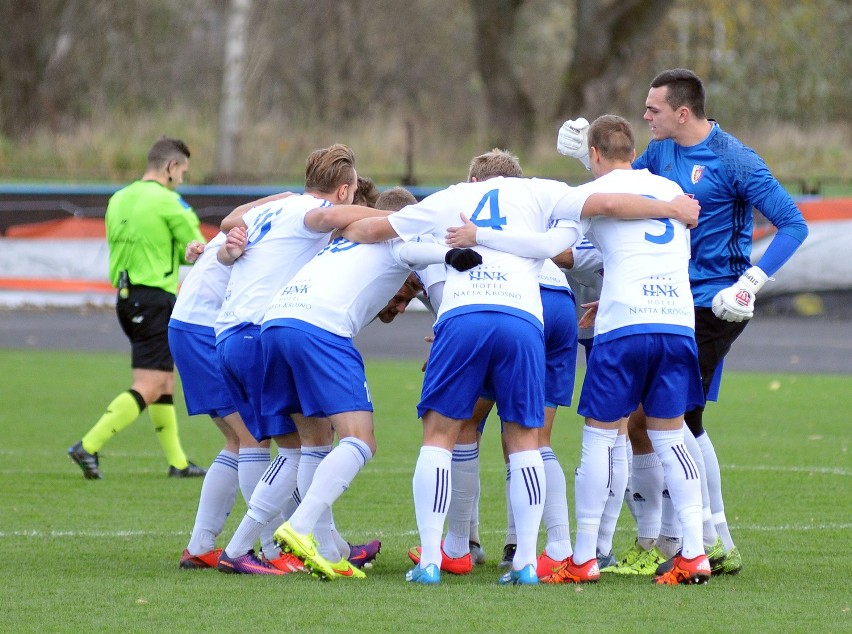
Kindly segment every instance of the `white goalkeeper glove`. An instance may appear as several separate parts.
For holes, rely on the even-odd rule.
[[[588,142],[588,135],[589,123],[585,118],[581,117],[577,119],[565,121],[559,130],[557,142],[557,151],[563,155],[576,158],[581,161],[588,171],[590,168]]]
[[[712,309],[715,316],[722,320],[730,322],[740,322],[750,319],[754,313],[755,296],[758,292],[770,278],[758,266],[752,266],[744,272],[737,282],[730,287],[718,292],[715,296],[712,303]]]

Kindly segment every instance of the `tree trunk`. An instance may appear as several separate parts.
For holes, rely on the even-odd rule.
[[[639,55],[642,49],[655,48],[653,42],[658,28],[664,21],[666,14],[674,4],[676,0],[620,0],[616,2],[605,2],[601,0],[577,0],[576,34],[573,57],[562,79],[562,91],[556,115],[561,119],[585,116],[590,119],[606,112],[611,106],[619,81],[636,79],[624,75],[629,71],[631,58]]]
[[[216,173],[220,177],[234,174],[237,162],[243,110],[243,79],[246,65],[247,29],[248,16],[251,6],[251,0],[230,0],[227,19],[224,52],[224,62],[221,100],[219,114],[219,136],[217,142]]]
[[[475,20],[476,42],[476,64],[485,87],[487,107],[488,143],[507,149],[524,149],[531,141],[534,128],[534,110],[531,100],[524,92],[510,57],[517,15],[524,0],[471,0]]]

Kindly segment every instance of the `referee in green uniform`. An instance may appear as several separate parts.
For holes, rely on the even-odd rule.
[[[105,217],[111,283],[118,289],[116,311],[121,326],[132,345],[132,386],[112,400],[99,420],[79,442],[69,448],[68,454],[81,468],[86,479],[100,479],[98,452],[109,439],[133,422],[146,407],[170,466],[169,477],[204,476],[205,470],[189,462],[181,446],[173,402],[174,366],[167,338],[168,324],[176,297],[180,264],[185,263],[185,250],[189,241],[205,242],[197,215],[175,190],[182,182],[189,165],[190,150],[181,140],[162,137],[149,150],[146,170],[141,179],[118,191],[110,198]]]

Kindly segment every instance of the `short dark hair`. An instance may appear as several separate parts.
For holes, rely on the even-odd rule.
[[[510,177],[522,177],[522,170],[518,158],[507,151],[495,147],[491,151],[473,158],[469,166],[468,181],[474,178],[480,181],[499,176]]]
[[[148,153],[147,160],[149,167],[163,167],[173,160],[180,162],[187,161],[190,157],[190,151],[187,145],[182,141],[178,139],[163,136],[153,144]]]
[[[371,207],[375,207],[378,198],[380,194],[379,190],[370,178],[358,175],[358,183],[353,200],[353,204]]]
[[[673,110],[683,106],[687,106],[695,116],[701,118],[706,118],[705,111],[705,92],[702,80],[692,71],[681,67],[660,72],[651,83],[651,87],[656,88],[665,86],[668,88],[666,101]]]
[[[397,211],[408,205],[415,204],[417,201],[413,194],[403,187],[394,187],[381,192],[375,204],[376,209],[388,211]]]
[[[306,162],[305,183],[305,189],[317,191],[326,194],[334,192],[340,185],[353,183],[355,179],[355,159],[353,151],[347,146],[343,144],[335,144],[330,147],[316,150],[310,154]]]
[[[630,162],[633,158],[633,153],[635,149],[635,141],[631,125],[626,119],[616,115],[604,115],[594,120],[588,131],[588,147],[595,147],[604,159]]]

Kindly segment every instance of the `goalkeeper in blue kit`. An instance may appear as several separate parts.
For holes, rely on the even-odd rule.
[[[715,400],[718,392],[718,369],[731,346],[754,314],[755,296],[806,239],[808,230],[801,212],[755,151],[745,145],[705,115],[705,94],[702,80],[688,69],[671,69],[660,73],[651,83],[645,106],[644,118],[650,126],[653,138],[646,150],[633,164],[634,169],[645,169],[677,182],[687,195],[695,197],[702,205],[698,226],[691,230],[691,257],[689,273],[695,308],[695,330],[703,388],[708,400]],[[712,517],[705,525],[705,543],[708,533],[717,533],[718,557],[710,559],[715,573],[736,574],[742,567],[742,561],[729,532],[722,499],[720,471],[714,448],[703,426],[703,406],[686,412],[685,420],[700,447],[706,474]],[[560,153],[578,158],[588,167],[587,120],[579,119],[564,122],[556,146]],[[750,260],[753,230],[753,207],[760,212],[778,229],[764,255],[754,266]]]

